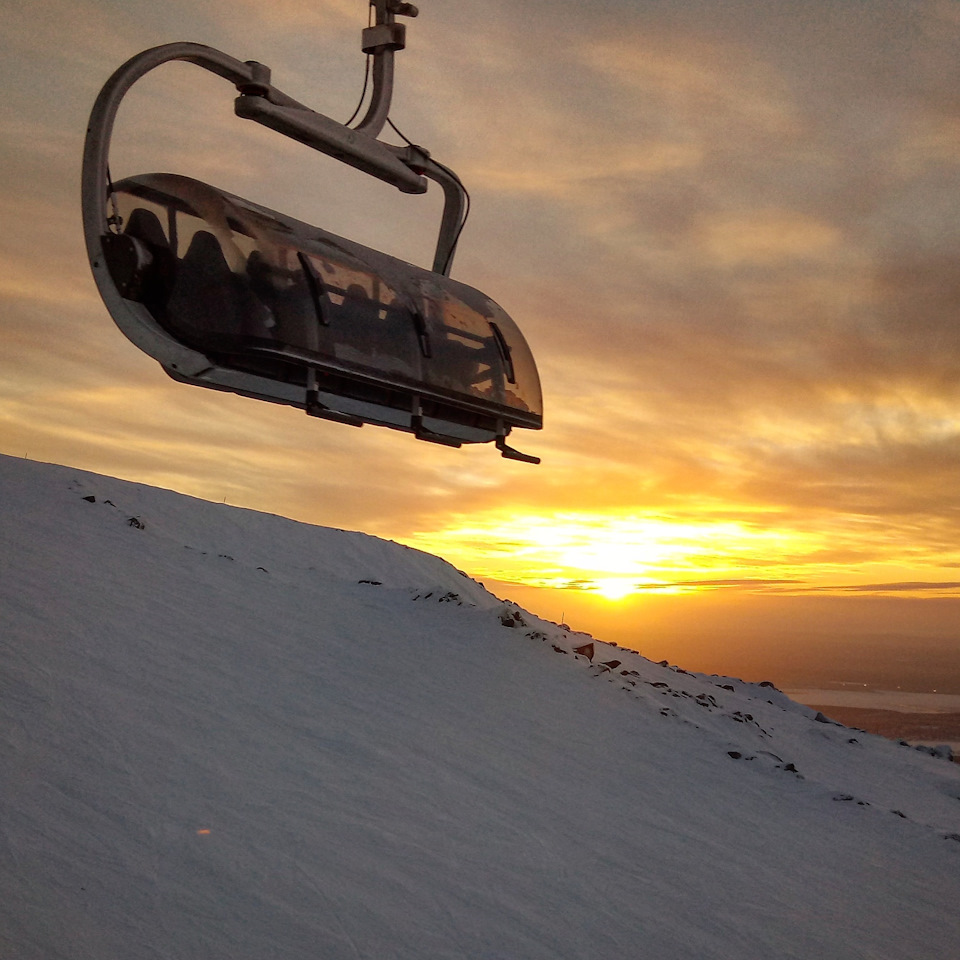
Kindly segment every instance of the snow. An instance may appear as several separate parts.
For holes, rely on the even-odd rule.
[[[502,602],[439,558],[361,534],[320,528],[60,467],[0,457],[0,955],[21,960],[388,958],[764,958],[951,958],[960,954],[960,766],[829,722],[770,687],[688,673],[564,629]],[[572,652],[593,642],[593,660]]]

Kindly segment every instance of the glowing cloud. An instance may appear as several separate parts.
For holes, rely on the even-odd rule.
[[[818,536],[751,527],[737,521],[685,521],[679,518],[623,516],[577,513],[548,516],[513,516],[502,513],[406,539],[410,544],[442,554],[483,576],[502,581],[593,590],[615,600],[639,589],[694,589],[714,585],[717,580],[695,579],[697,575],[748,568],[776,568],[792,559],[822,548]]]

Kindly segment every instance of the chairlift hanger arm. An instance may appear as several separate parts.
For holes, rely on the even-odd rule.
[[[432,270],[444,276],[449,276],[461,229],[464,222],[467,207],[465,190],[459,179],[447,168],[428,158],[419,168],[424,176],[440,185],[444,194],[444,206],[438,240]]]
[[[370,0],[370,6],[375,7],[375,24],[364,29],[362,36],[362,51],[373,57],[373,94],[366,114],[356,129],[373,137],[378,136],[387,120],[392,99],[394,68],[394,53],[405,48],[405,26],[395,22],[395,16],[417,17],[419,12],[415,5],[396,0]]]
[[[259,93],[249,94],[242,93],[235,101],[235,113],[241,118],[253,120],[288,137],[396,186],[401,192],[419,194],[426,192],[427,186],[423,178],[401,161],[390,146],[358,130],[352,129],[307,108],[293,107],[275,103],[267,96]]]

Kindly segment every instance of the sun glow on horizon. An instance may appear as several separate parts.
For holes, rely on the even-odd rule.
[[[786,564],[823,546],[821,538],[811,534],[761,527],[730,520],[694,520],[661,516],[622,516],[576,512],[541,516],[498,513],[464,519],[436,532],[425,532],[405,540],[411,545],[441,555],[483,577],[527,585],[589,591],[614,602],[633,594],[699,591],[747,577],[763,583],[783,583],[791,574],[782,572]]]
[[[953,548],[925,551],[912,540],[858,518],[848,518],[826,511],[817,516],[792,517],[769,509],[701,502],[702,513],[619,514],[595,512],[511,513],[507,508],[473,515],[445,516],[446,526],[400,539],[409,545],[439,555],[478,578],[522,587],[573,592],[615,604],[645,597],[694,595],[718,592],[774,596],[808,596],[960,597],[959,551]]]
[[[595,580],[596,590],[601,596],[608,600],[615,601],[623,599],[633,593],[635,589],[635,584],[631,579],[623,578],[605,578]]]

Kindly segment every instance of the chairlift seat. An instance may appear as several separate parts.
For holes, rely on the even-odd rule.
[[[505,458],[540,462],[506,444],[513,427],[542,428],[542,400],[536,366],[519,328],[499,306],[477,290],[448,277],[469,206],[469,194],[456,174],[409,140],[403,148],[377,139],[388,119],[393,86],[393,57],[404,45],[404,31],[395,18],[417,16],[415,5],[385,0],[369,0],[377,19],[362,35],[373,84],[366,115],[353,127],[323,116],[276,88],[264,63],[239,60],[203,44],[175,42],[143,50],[118,68],[100,91],[92,111],[85,141],[81,191],[84,233],[92,271],[105,305],[120,330],[176,380],[306,409],[309,414],[355,425],[371,423],[411,432],[419,438],[453,446],[492,440]],[[113,183],[109,165],[110,142],[119,105],[132,85],[152,70],[171,61],[189,62],[228,81],[237,90],[234,112],[410,194],[423,194],[431,180],[443,189],[444,204],[432,270],[422,269],[184,176],[146,173]]]

